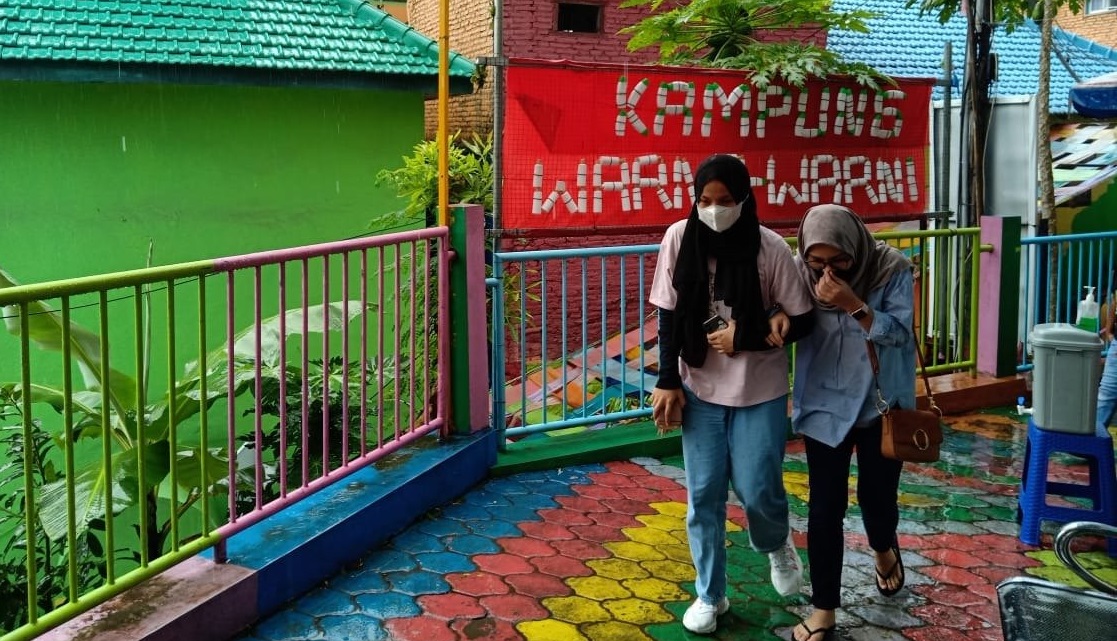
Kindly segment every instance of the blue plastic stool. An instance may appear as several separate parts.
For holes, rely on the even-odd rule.
[[[1019,502],[1021,520],[1019,539],[1029,545],[1039,545],[1041,521],[1048,520],[1064,523],[1075,521],[1093,521],[1117,527],[1117,469],[1115,463],[1113,440],[1108,431],[1100,430],[1093,434],[1075,434],[1041,429],[1029,418],[1026,451],[1026,457]],[[1047,481],[1049,457],[1056,452],[1063,453],[1085,458],[1089,465],[1089,484],[1080,484]],[[1047,504],[1047,494],[1068,497],[1085,498],[1091,500],[1092,508],[1052,506]],[[1110,539],[1108,549],[1110,556],[1117,556],[1117,541]]]

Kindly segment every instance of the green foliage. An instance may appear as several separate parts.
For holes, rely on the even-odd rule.
[[[821,33],[831,28],[868,33],[866,21],[879,15],[863,9],[834,13],[829,0],[795,0],[774,5],[763,0],[698,0],[678,5],[670,4],[664,12],[665,0],[623,0],[621,7],[642,7],[653,14],[620,32],[631,35],[627,48],[632,51],[654,46],[659,48],[660,62],[673,65],[695,65],[747,70],[749,81],[761,88],[778,79],[799,87],[809,78],[823,78],[833,75],[850,75],[861,84],[875,87],[890,79],[865,64],[847,62],[833,52],[804,41],[779,41],[782,32],[795,29],[813,29]]]
[[[1038,22],[1042,20],[1044,3],[1033,0],[1009,0],[989,3],[993,7],[994,22],[1005,29],[1006,33],[1011,33],[1026,20],[1030,19]],[[966,0],[908,0],[906,4],[908,8],[917,7],[922,15],[934,15],[940,23],[946,23],[952,17],[961,13]],[[1084,6],[1081,0],[1052,0],[1055,11],[1065,6],[1073,14],[1079,14]]]
[[[22,415],[12,395],[0,390],[0,445],[6,456],[0,463],[0,582],[0,633],[20,627],[29,619],[27,578],[28,534],[26,526],[25,464],[31,473],[31,486],[34,493],[64,477],[56,462],[60,457],[58,442],[47,433],[38,421],[31,421],[31,443],[25,443]],[[36,565],[36,613],[41,614],[57,607],[63,599],[69,584],[68,543],[37,536],[33,548]],[[93,531],[77,538],[75,552],[79,593],[100,584],[105,575],[104,553],[99,539]]]
[[[393,170],[382,170],[377,176],[376,185],[388,184],[395,188],[398,196],[407,200],[405,209],[374,220],[372,225],[381,226],[389,220],[397,220],[401,217],[405,220],[420,221],[436,210],[438,203],[438,141],[430,140],[418,143],[410,156],[403,157],[403,166]],[[470,203],[483,205],[485,212],[492,212],[494,179],[493,166],[493,138],[491,134],[484,137],[475,133],[465,139],[456,133],[451,136],[448,154],[449,196],[450,203]]]

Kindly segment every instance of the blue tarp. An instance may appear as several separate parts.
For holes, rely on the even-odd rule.
[[[1110,118],[1117,117],[1117,72],[1112,72],[1074,85],[1069,92],[1069,96],[1074,109],[1079,113],[1085,116],[1097,118]]]

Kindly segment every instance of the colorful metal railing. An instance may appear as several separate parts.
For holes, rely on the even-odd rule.
[[[19,381],[0,385],[0,437],[15,448],[7,459],[19,473],[8,483],[0,473],[0,497],[22,495],[0,507],[19,505],[18,522],[0,530],[4,555],[24,554],[24,620],[0,637],[2,641],[29,639],[211,546],[220,562],[227,537],[417,440],[447,431],[449,231],[441,227],[222,259],[30,285],[0,282],[0,309],[20,348]]]
[[[1046,236],[1021,239],[1021,311],[1018,328],[1019,359],[1017,369],[1022,372],[1032,369],[1030,335],[1035,325],[1046,323],[1076,323],[1078,303],[1085,297],[1087,287],[1095,288],[1094,295],[1099,304],[1108,303],[1107,311],[1112,316],[1117,284],[1117,231],[1092,233]]]
[[[567,433],[650,416],[648,397],[655,384],[658,361],[656,309],[646,301],[659,245],[630,246],[495,253],[489,286],[493,289],[492,318],[493,365],[493,421],[503,431],[502,446],[541,433]],[[976,371],[977,314],[979,271],[977,253],[991,248],[980,246],[978,228],[880,232],[874,235],[899,248],[914,260],[917,282],[917,331],[932,374],[964,370]]]

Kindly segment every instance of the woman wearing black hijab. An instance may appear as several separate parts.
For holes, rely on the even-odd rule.
[[[811,296],[797,273],[788,245],[779,235],[760,226],[749,174],[742,160],[730,155],[714,155],[700,165],[695,175],[694,202],[689,217],[670,226],[662,242],[649,300],[659,308],[660,376],[652,396],[653,418],[662,431],[681,428],[688,497],[687,531],[696,572],[696,600],[683,617],[684,628],[696,633],[714,632],[718,617],[730,608],[726,595],[726,506],[729,483],[745,508],[753,548],[770,556],[772,584],[785,597],[800,590],[802,566],[791,537],[782,472],[787,426],[788,358],[784,346],[808,333],[813,324]]]

